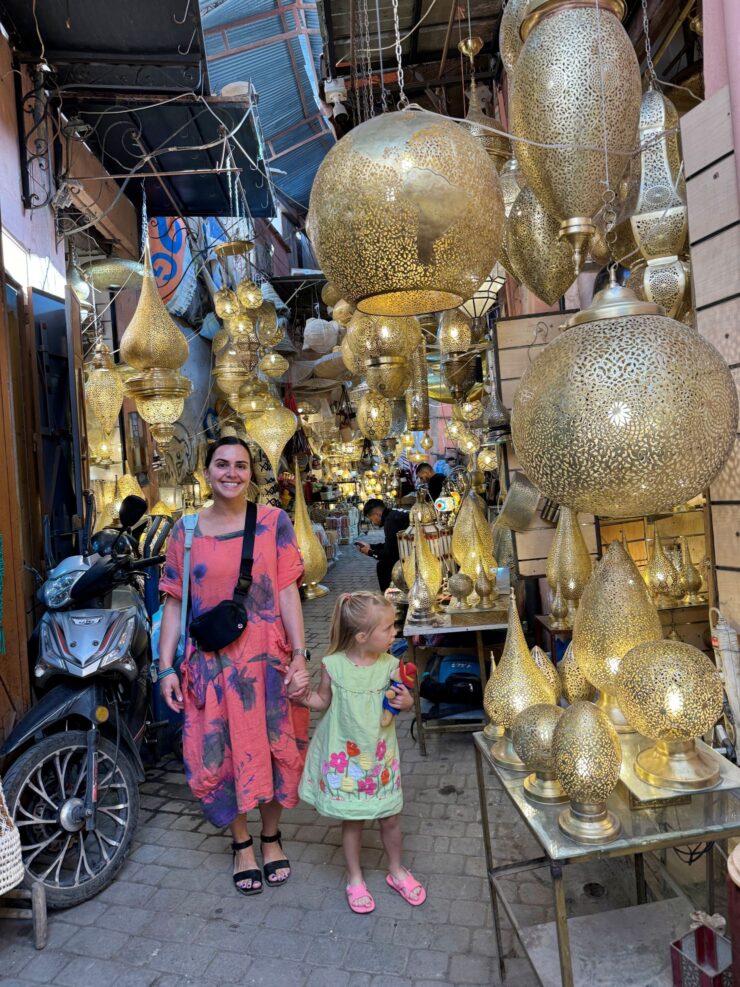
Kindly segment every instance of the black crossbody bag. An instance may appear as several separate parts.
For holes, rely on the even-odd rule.
[[[239,576],[231,600],[224,600],[208,611],[191,621],[189,629],[190,635],[194,642],[207,652],[217,652],[235,641],[243,632],[247,625],[248,619],[246,601],[252,582],[253,555],[257,512],[256,504],[251,501],[247,503]]]

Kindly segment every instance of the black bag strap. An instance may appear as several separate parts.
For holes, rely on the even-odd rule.
[[[243,602],[250,590],[252,581],[253,556],[257,514],[257,505],[252,501],[248,501],[246,509],[245,522],[242,544],[240,571],[233,595],[234,599]]]

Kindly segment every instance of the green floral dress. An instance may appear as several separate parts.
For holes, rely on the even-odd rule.
[[[323,665],[331,680],[332,702],[321,720],[311,741],[299,790],[300,798],[314,806],[322,815],[345,819],[369,819],[386,817],[399,813],[403,803],[395,721],[387,727],[381,726],[383,696],[392,678],[397,678],[399,662],[389,654],[383,654],[369,667],[357,667],[341,652],[323,658]]]

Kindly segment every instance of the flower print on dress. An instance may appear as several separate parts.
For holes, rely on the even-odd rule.
[[[330,756],[330,765],[335,770],[343,773],[349,764],[347,756],[343,751],[338,753],[332,753]]]
[[[326,777],[326,781],[328,785],[332,791],[338,790],[341,784],[342,776],[334,772],[329,772]]]
[[[381,768],[379,764],[375,764],[371,770],[370,772],[370,776],[372,777],[376,777],[380,774]]]
[[[390,779],[390,772],[388,768],[385,768],[382,772],[380,776],[380,783],[383,785],[387,785]]]
[[[365,773],[361,766],[354,761],[350,761],[347,771],[348,776],[356,780],[363,779]]]
[[[369,797],[371,797],[375,795],[377,788],[375,781],[371,778],[366,778],[359,781],[357,786],[359,792],[363,793]]]
[[[378,741],[376,748],[376,758],[378,761],[382,761],[386,754],[387,746],[386,741],[382,739]]]
[[[321,771],[322,775],[326,776],[329,772],[330,768],[329,762],[328,761],[324,761],[321,767]]]
[[[351,740],[346,742],[346,750],[349,757],[355,757],[360,755],[361,751],[359,747]]]

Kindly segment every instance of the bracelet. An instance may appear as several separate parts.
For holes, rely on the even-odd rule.
[[[303,657],[307,662],[310,661],[311,653],[308,649],[304,648],[294,648],[292,652],[292,658],[299,656]]]
[[[158,671],[158,679],[161,680],[168,675],[173,674],[178,675],[177,670],[173,667],[170,666],[165,668]]]

